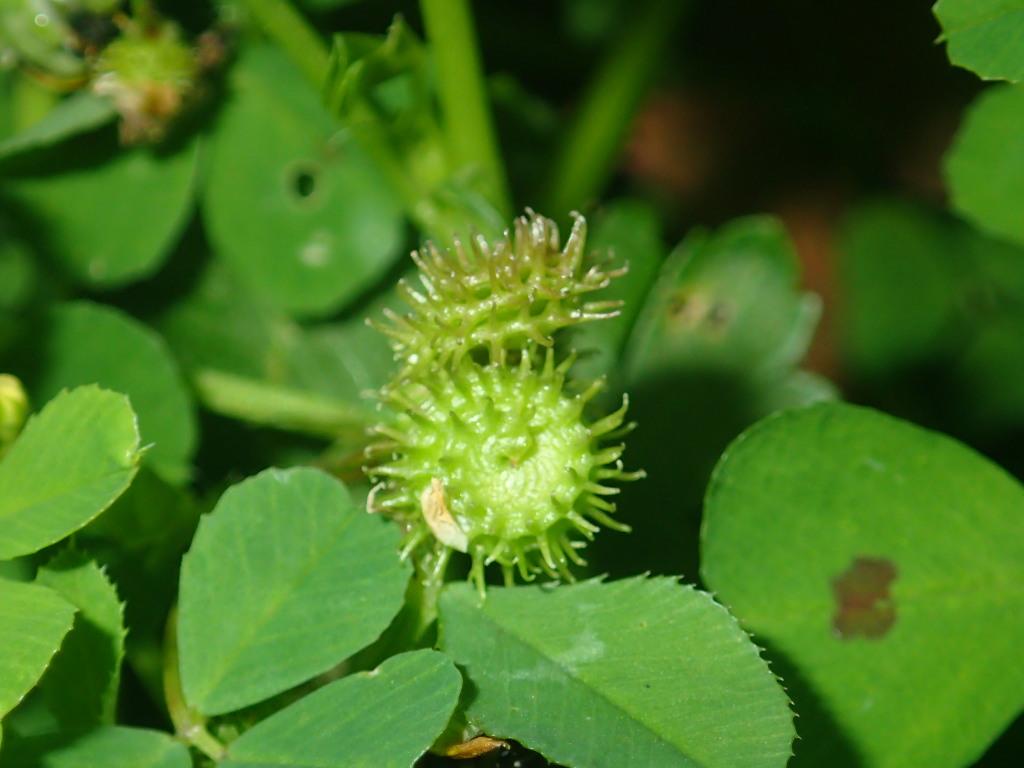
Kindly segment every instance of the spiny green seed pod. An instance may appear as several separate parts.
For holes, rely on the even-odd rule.
[[[479,238],[468,251],[461,243],[445,254],[433,248],[413,256],[420,269],[424,293],[402,288],[414,312],[406,317],[390,314],[391,325],[380,326],[390,337],[403,368],[380,393],[381,403],[395,418],[376,428],[377,439],[367,452],[376,463],[365,470],[377,482],[367,507],[397,520],[406,535],[403,556],[413,556],[431,580],[440,580],[452,551],[466,552],[472,557],[471,577],[483,593],[485,565],[499,563],[509,584],[517,572],[528,581],[540,572],[572,581],[571,563],[584,564],[577,551],[603,526],[628,530],[610,516],[616,508],[609,498],[619,490],[610,484],[643,476],[622,470],[623,446],[615,441],[632,426],[623,424],[626,405],[604,418],[589,420],[583,411],[604,382],[570,386],[566,379],[575,357],[570,353],[559,360],[553,334],[567,326],[612,315],[617,303],[586,301],[586,294],[605,286],[621,270],[607,271],[584,258],[585,221],[579,216],[563,251],[554,223],[530,213],[516,222],[516,231],[492,248]]]
[[[182,41],[178,26],[162,20],[156,27],[135,23],[126,27],[122,36],[106,47],[95,64],[95,76],[92,87],[96,93],[110,97],[122,118],[120,130],[122,144],[158,141],[162,138],[170,120],[179,114],[185,101],[194,89],[199,70],[193,50]]]
[[[624,269],[605,271],[604,264],[587,257],[584,250],[587,223],[578,213],[563,250],[560,246],[556,224],[530,211],[515,221],[514,232],[492,246],[480,235],[466,243],[456,239],[453,251],[442,253],[432,244],[411,256],[420,270],[421,291],[402,281],[399,288],[412,313],[403,317],[389,310],[385,312],[390,324],[371,323],[389,337],[407,375],[439,363],[457,365],[462,357],[475,350],[485,350],[492,362],[505,363],[506,352],[532,345],[551,346],[556,330],[582,322],[616,315],[620,301],[587,301],[587,294],[607,286],[610,279],[623,273]]]
[[[620,462],[623,445],[606,443],[623,432],[624,407],[594,422],[584,419],[584,406],[601,387],[601,381],[574,395],[567,393],[565,377],[572,357],[556,367],[551,349],[538,370],[524,354],[517,366],[479,365],[466,359],[451,372],[439,367],[415,382],[405,381],[382,391],[383,402],[398,414],[395,422],[376,428],[382,439],[371,449],[391,459],[369,470],[372,476],[384,480],[371,502],[372,508],[398,520],[406,532],[405,554],[435,543],[473,556],[472,577],[482,591],[484,565],[493,562],[501,564],[509,583],[516,568],[527,581],[539,572],[572,580],[568,562],[583,563],[576,551],[585,539],[591,539],[601,524],[619,530],[629,529],[609,516],[616,508],[606,497],[619,491],[606,482],[633,479],[639,474],[625,472]]]

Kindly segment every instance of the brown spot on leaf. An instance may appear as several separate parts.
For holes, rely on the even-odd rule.
[[[722,336],[733,320],[734,310],[730,303],[695,291],[679,290],[671,298],[667,307],[667,323],[673,332],[692,332],[703,329],[712,336]]]
[[[841,639],[861,637],[868,639],[879,639],[885,636],[896,621],[895,604],[890,594],[890,588],[898,573],[895,563],[887,559],[871,557],[856,557],[848,569],[831,581],[837,607],[833,620],[834,633]]]

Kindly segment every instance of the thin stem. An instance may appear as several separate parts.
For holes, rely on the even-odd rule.
[[[631,123],[670,40],[678,19],[687,4],[684,0],[650,0],[640,7],[633,21],[594,77],[565,139],[556,162],[545,209],[549,216],[562,218],[572,210],[581,208],[598,196],[611,176]]]
[[[308,434],[333,438],[344,436],[362,436],[371,422],[362,410],[339,401],[210,369],[201,369],[194,374],[193,383],[203,403],[214,412],[253,423]]]
[[[288,0],[242,0],[242,4],[264,32],[280,45],[318,91],[322,87],[328,64],[329,52],[325,42],[316,31]]]
[[[406,601],[402,611],[392,625],[393,630],[385,649],[385,657],[404,651],[433,645],[436,639],[435,624],[438,614],[438,603],[441,591],[444,585],[443,578],[432,578],[426,574],[417,566],[416,571],[408,586],[405,597]]]
[[[452,550],[442,545],[438,544],[414,561],[414,574],[407,588],[403,610],[392,626],[388,647],[388,655],[412,648],[417,648],[432,644],[434,639],[432,633],[438,614],[438,602],[445,583],[444,576]]]
[[[165,649],[163,667],[164,694],[169,714],[178,736],[215,761],[220,761],[226,755],[226,747],[206,730],[206,719],[188,706],[184,699],[180,680],[176,625],[177,619],[177,607],[175,606],[169,615],[165,634]]]
[[[471,11],[468,0],[420,0],[420,7],[436,70],[445,134],[451,155],[458,165],[476,168],[483,176],[488,197],[506,219],[512,211],[507,179],[494,128]]]

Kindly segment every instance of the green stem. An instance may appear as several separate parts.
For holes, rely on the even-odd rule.
[[[316,31],[288,0],[242,0],[242,4],[264,32],[280,45],[318,91],[323,86],[323,79],[327,71],[329,54],[327,45]]]
[[[407,595],[407,604],[413,608],[415,615],[410,634],[412,647],[418,647],[436,621],[438,614],[438,602],[445,583],[444,578],[452,550],[446,547],[435,547],[429,556],[418,562],[414,563],[415,573],[412,583],[412,588]]]
[[[451,156],[458,166],[467,166],[477,169],[483,176],[488,197],[505,218],[511,217],[512,208],[507,179],[493,124],[471,12],[468,0],[420,0],[420,7],[435,66],[445,134]]]
[[[220,761],[226,755],[226,747],[207,731],[205,718],[190,708],[184,699],[180,681],[176,626],[177,618],[177,607],[174,607],[169,615],[165,636],[165,649],[163,667],[164,694],[169,714],[178,736],[215,761]]]
[[[343,402],[269,383],[250,379],[210,369],[201,369],[194,374],[193,383],[203,403],[215,413],[274,428],[325,437],[362,436],[370,422],[364,411]]]
[[[684,0],[649,0],[638,11],[633,21],[594,77],[565,139],[555,165],[545,208],[549,216],[562,218],[572,210],[582,208],[598,196],[611,176],[630,126],[670,40],[678,19],[687,4]]]
[[[405,604],[390,628],[379,660],[375,661],[374,667],[387,657],[408,650],[432,646],[436,640],[435,624],[438,613],[438,603],[441,591],[444,585],[443,579],[432,579],[426,576],[418,566],[406,590]]]

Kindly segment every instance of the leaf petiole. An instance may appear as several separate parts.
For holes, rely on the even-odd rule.
[[[169,714],[177,735],[187,743],[215,761],[223,759],[226,753],[226,747],[207,730],[205,717],[189,707],[185,701],[181,686],[177,641],[177,605],[171,611],[168,619],[165,634],[165,648],[163,666],[164,695]]]

